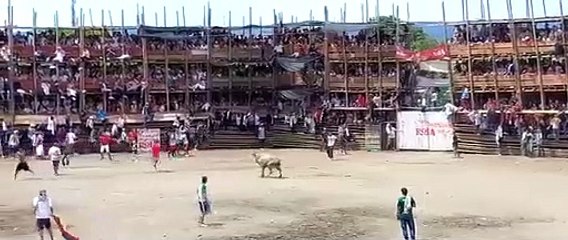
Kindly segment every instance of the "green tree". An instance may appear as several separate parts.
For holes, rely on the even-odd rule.
[[[412,50],[417,51],[423,50],[435,47],[439,44],[435,39],[429,36],[424,32],[422,28],[418,27],[412,23],[408,23],[398,20],[399,22],[398,26],[399,38],[399,42],[408,48]],[[397,18],[392,16],[379,16],[378,27],[380,34],[382,43],[392,43],[396,42]],[[377,23],[376,18],[372,18],[368,21],[371,23]],[[376,31],[377,27],[374,27],[371,31]]]

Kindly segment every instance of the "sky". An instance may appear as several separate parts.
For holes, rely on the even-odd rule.
[[[102,26],[102,15],[100,11],[104,11],[104,25],[121,26],[121,13],[124,9],[124,26],[137,26],[137,4],[140,10],[144,7],[146,25],[156,25],[156,13],[159,26],[177,26],[176,10],[179,14],[179,25],[183,26],[182,8],[185,9],[186,26],[203,26],[204,7],[209,3],[211,10],[212,26],[229,26],[229,12],[231,12],[231,26],[242,26],[244,18],[245,25],[249,25],[249,7],[252,7],[252,24],[258,24],[269,25],[273,23],[273,12],[282,13],[284,22],[289,22],[293,19],[299,21],[310,20],[310,14],[314,20],[324,20],[324,6],[328,7],[330,21],[341,21],[341,10],[347,1],[346,16],[347,22],[362,22],[362,6],[367,0],[324,0],[320,1],[310,0],[208,0],[76,0],[76,13],[78,18],[81,7],[85,15],[85,26],[91,26],[91,18],[93,26]],[[59,18],[59,26],[71,26],[71,0],[11,0],[14,11],[14,25],[21,27],[33,27],[33,10],[37,11],[37,27],[55,27],[55,16],[57,11]],[[440,22],[443,20],[442,13],[442,0],[379,0],[379,15],[392,15],[393,4],[399,6],[400,18],[404,20]],[[506,0],[467,0],[469,4],[469,19],[478,19],[482,18],[480,1],[489,1],[492,19],[507,19],[507,13]],[[562,1],[564,12],[568,13],[568,0],[532,0],[536,17],[546,16],[560,16],[560,2]],[[445,0],[446,17],[448,21],[461,21],[463,18],[461,0]],[[512,0],[514,17],[526,17],[526,7],[525,0]],[[0,0],[0,24],[5,25],[8,13],[8,0]],[[375,15],[376,0],[368,0],[370,17]],[[164,23],[164,5],[166,9],[165,25]]]

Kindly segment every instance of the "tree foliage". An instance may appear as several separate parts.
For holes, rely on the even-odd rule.
[[[423,50],[435,47],[438,43],[435,39],[429,36],[424,32],[422,28],[418,27],[412,23],[408,23],[398,20],[400,23],[398,24],[399,42],[404,46],[415,51]],[[380,16],[378,20],[378,27],[381,39],[381,43],[395,44],[396,40],[397,26],[397,18],[392,16]],[[372,23],[377,23],[376,17],[369,20]],[[376,31],[377,27],[376,27],[372,31]]]

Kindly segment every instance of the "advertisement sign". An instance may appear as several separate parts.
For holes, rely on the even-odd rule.
[[[150,151],[151,149],[152,144],[154,140],[160,140],[160,129],[145,129],[143,128],[138,130],[139,150],[144,151]]]
[[[420,150],[443,151],[448,151],[452,150],[453,134],[453,129],[444,112],[431,112],[410,111],[406,112],[399,112],[397,118],[398,118],[397,131],[397,140],[398,148],[404,150]]]

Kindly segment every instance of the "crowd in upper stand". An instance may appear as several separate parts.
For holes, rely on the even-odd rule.
[[[21,113],[55,114],[58,105],[60,113],[76,113],[80,112],[79,101],[81,95],[85,94],[84,110],[94,112],[103,108],[103,98],[106,98],[106,108],[108,112],[139,113],[147,101],[151,104],[151,109],[157,112],[164,111],[167,107],[164,94],[151,94],[148,100],[142,93],[151,89],[165,89],[166,85],[170,86],[171,94],[169,106],[171,111],[201,108],[205,104],[214,105],[228,105],[228,96],[215,96],[211,103],[207,103],[202,95],[194,96],[188,102],[180,89],[186,89],[198,92],[207,88],[207,65],[190,63],[186,74],[184,64],[179,62],[170,62],[168,70],[163,63],[148,62],[148,82],[144,81],[142,63],[137,60],[133,51],[141,51],[142,42],[140,38],[129,30],[112,29],[106,31],[103,38],[100,34],[102,29],[87,29],[85,31],[85,51],[74,57],[65,52],[66,47],[80,45],[79,31],[62,28],[58,42],[61,47],[54,52],[45,52],[43,46],[54,46],[56,41],[55,29],[38,29],[35,40],[32,32],[14,29],[14,45],[19,46],[31,46],[34,42],[37,47],[34,57],[37,63],[35,74],[38,80],[37,90],[33,92],[34,88],[32,78],[34,71],[30,59],[24,59],[16,53],[11,54],[18,64],[15,77],[23,80],[15,83],[16,112]],[[308,27],[290,28],[284,27],[276,30],[276,36],[254,34],[249,40],[248,29],[241,32],[214,27],[210,36],[212,49],[226,49],[230,43],[233,49],[262,49],[265,62],[253,64],[237,63],[231,65],[233,78],[264,77],[271,79],[275,70],[269,62],[273,56],[289,56],[294,57],[313,56],[318,59],[309,71],[300,74],[313,74],[322,78],[324,71],[322,56],[325,35],[320,27]],[[167,49],[170,53],[191,50],[204,50],[208,48],[207,39],[203,32],[192,32],[185,40],[169,40],[148,38],[147,49],[152,55]],[[363,48],[367,43],[370,52],[379,50],[377,35],[374,30],[367,33],[363,31],[354,34],[342,33],[328,33],[330,51],[341,52],[343,46]],[[371,78],[396,76],[395,65],[384,63],[381,74],[377,63],[369,64],[369,68],[357,63],[348,63],[347,77],[359,77],[367,73]],[[395,94],[380,94],[383,99],[376,100],[379,94],[375,94],[375,102],[369,99],[369,103],[377,107],[390,107],[394,105],[393,100]],[[229,67],[212,65],[211,79],[229,79]],[[272,105],[274,99],[256,93],[251,99],[252,105]],[[343,99],[335,106],[364,106],[357,95],[349,94],[347,103]],[[4,99],[8,100],[7,71],[0,69],[0,75]],[[235,94],[232,99],[233,105],[247,105],[247,94]],[[103,70],[102,59],[93,55],[94,51],[100,52],[104,48],[107,59],[106,74]],[[0,48],[7,51],[7,37],[4,31],[0,31]],[[394,37],[382,35],[380,45],[389,45],[394,43]],[[80,85],[81,71],[84,71],[86,92],[79,91]],[[344,75],[342,67],[332,66],[331,75]],[[105,94],[91,95],[94,90]]]

